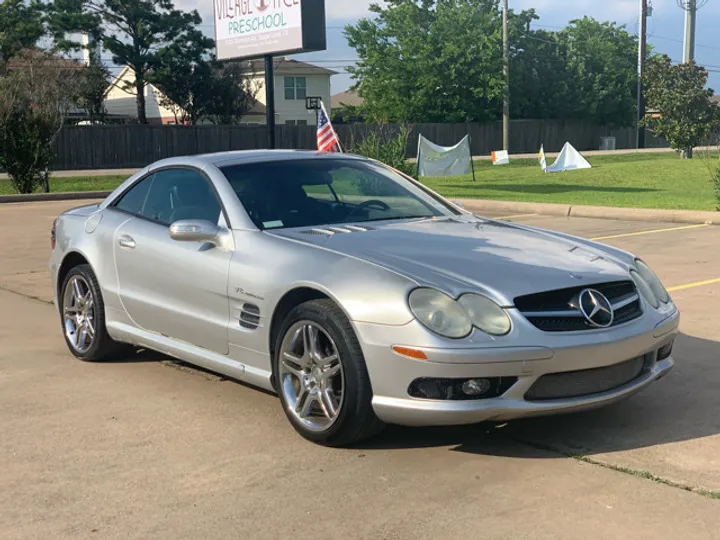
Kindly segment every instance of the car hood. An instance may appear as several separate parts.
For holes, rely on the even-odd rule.
[[[478,292],[486,294],[507,306],[512,305],[515,297],[531,293],[604,282],[629,279],[628,267],[602,250],[554,236],[551,232],[532,230],[510,223],[476,218],[458,217],[396,222],[362,223],[356,228],[369,230],[348,230],[341,232],[341,227],[272,231],[273,235],[290,238],[374,263],[407,277],[421,285],[435,287],[455,297],[465,292]]]

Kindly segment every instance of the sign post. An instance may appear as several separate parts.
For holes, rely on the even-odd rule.
[[[268,144],[270,148],[275,148],[275,118],[273,57],[283,55],[326,50],[326,24],[324,0],[214,0],[216,54],[217,60],[246,60],[258,58],[265,58],[265,90],[266,122],[268,130]]]
[[[272,55],[267,55],[265,58],[265,79],[266,101],[266,122],[268,134],[268,145],[269,149],[275,149],[276,145],[275,131],[275,110],[274,103],[275,103],[273,59]]]

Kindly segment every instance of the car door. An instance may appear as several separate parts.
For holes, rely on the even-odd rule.
[[[125,212],[132,217],[116,229],[114,235],[114,252],[120,301],[133,322],[140,328],[223,354],[228,354],[229,301],[227,292],[229,268],[232,252],[204,242],[178,242],[169,237],[169,226],[177,220],[201,219],[225,226],[226,218],[217,195],[209,180],[199,171],[188,168],[172,168],[159,171],[139,182],[118,201],[115,211]]]

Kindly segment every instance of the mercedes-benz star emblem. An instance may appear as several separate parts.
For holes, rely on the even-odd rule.
[[[581,311],[588,323],[597,328],[606,328],[612,325],[614,318],[614,314],[610,302],[603,294],[596,290],[592,289],[584,289],[579,296],[579,306]]]

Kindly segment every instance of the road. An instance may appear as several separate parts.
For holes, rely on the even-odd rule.
[[[714,314],[720,298],[720,227],[566,218],[529,215],[504,218],[599,239],[643,256],[661,276],[684,314],[675,354],[678,366],[668,377],[625,402],[594,412],[493,426],[434,429],[388,428],[380,438],[356,449],[325,449],[303,441],[289,426],[275,396],[142,352],[117,363],[87,364],[75,360],[66,349],[51,299],[47,265],[50,223],[59,212],[80,202],[0,205],[0,329],[0,519],[3,539],[273,539],[277,538],[414,539],[456,538],[509,539],[717,539],[720,521],[720,481],[720,327]]]

